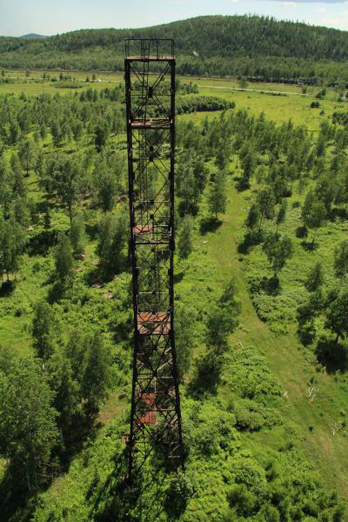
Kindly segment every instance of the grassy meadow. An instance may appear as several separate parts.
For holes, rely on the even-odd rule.
[[[301,188],[296,183],[288,202],[286,218],[279,228],[280,234],[289,234],[293,238],[294,254],[280,274],[280,287],[276,295],[252,294],[252,283],[272,274],[268,261],[260,245],[253,246],[248,253],[241,253],[239,247],[246,232],[245,219],[259,187],[253,177],[249,188],[240,191],[236,187],[241,170],[236,154],[232,154],[227,169],[227,207],[214,231],[201,231],[200,223],[208,214],[208,189],[203,195],[200,213],[193,226],[193,252],[187,260],[176,258],[176,298],[181,305],[195,311],[196,339],[191,367],[183,387],[183,421],[191,422],[192,399],[188,390],[200,361],[206,352],[204,337],[204,323],[209,314],[210,302],[218,298],[232,276],[235,280],[241,305],[240,326],[229,338],[230,350],[226,357],[228,361],[215,394],[202,396],[203,407],[221,408],[231,400],[232,371],[238,357],[246,367],[243,380],[254,379],[261,392],[257,401],[268,411],[274,410],[275,421],[263,429],[241,430],[238,449],[244,462],[256,454],[258,462],[265,462],[270,454],[281,460],[302,457],[327,488],[337,490],[340,499],[348,502],[348,428],[346,424],[348,413],[348,375],[343,369],[330,372],[315,359],[314,346],[304,347],[297,336],[296,310],[307,298],[304,282],[315,260],[322,261],[328,283],[334,281],[333,264],[335,245],[347,238],[348,222],[344,220],[326,221],[317,234],[315,250],[306,250],[295,232],[302,225],[299,205],[304,203],[305,191],[312,182]],[[120,441],[113,439],[111,428],[116,423],[119,430],[127,421],[131,375],[128,369],[122,385],[115,386],[99,413],[99,429],[93,441],[89,440],[71,463],[68,471],[55,479],[32,513],[33,522],[98,520],[98,510],[105,500],[100,493],[99,505],[89,503],[95,492],[91,483],[106,482],[111,472],[114,451],[119,451]],[[322,123],[330,120],[334,111],[347,112],[348,102],[338,101],[339,95],[334,89],[328,89],[324,99],[317,100],[318,87],[309,87],[305,95],[299,86],[276,84],[249,84],[242,89],[237,80],[179,77],[181,83],[192,82],[198,86],[199,95],[219,97],[236,103],[236,110],[245,109],[249,115],[259,117],[261,113],[279,126],[291,120],[295,126],[306,126],[315,139]],[[26,253],[23,257],[12,293],[0,295],[0,332],[2,344],[23,355],[33,352],[31,328],[34,304],[46,296],[53,270],[52,256]],[[61,311],[60,328],[69,330],[73,321],[107,321],[106,315],[115,313],[114,304],[108,304],[108,292],[116,297],[125,293],[130,277],[126,272],[109,282],[98,285],[95,276],[97,239],[90,233],[84,256],[75,263],[76,285],[86,288],[91,296],[87,318],[82,319],[83,311],[65,301]],[[57,72],[48,73],[57,82],[43,81],[41,71],[5,71],[6,77],[15,83],[0,83],[0,94],[35,96],[43,93],[67,95],[91,88],[99,91],[124,81],[121,73],[95,73],[99,81],[92,81],[92,73],[70,72],[71,80],[79,85],[78,89],[63,88]],[[189,503],[187,512],[180,520],[190,522],[198,521],[223,520],[222,513],[227,509],[225,499],[218,498],[224,481],[218,474],[220,464],[217,458],[212,470],[198,469],[201,500]],[[68,230],[69,220],[66,211],[52,200],[51,227],[58,230]],[[192,122],[197,125],[221,116],[220,112],[202,112],[180,115],[177,122]],[[38,177],[33,168],[26,182],[31,196],[35,202],[44,202],[46,197],[38,182]],[[99,210],[94,213],[86,201],[82,203],[88,226],[92,231],[101,214]],[[65,143],[61,151],[87,150],[89,144],[87,136],[78,145]],[[111,139],[112,147],[121,149],[125,155],[125,138],[123,134]],[[54,151],[50,134],[41,144],[44,154]],[[264,391],[260,375],[267,375],[268,392]],[[121,353],[125,361],[130,361],[130,349]],[[310,109],[310,103],[320,101],[320,109]],[[264,230],[273,230],[275,223],[267,222]],[[210,159],[208,163],[210,174],[216,168]],[[0,474],[5,471],[5,463],[0,461]],[[17,520],[25,520],[26,509]],[[93,317],[94,306],[98,308],[97,318]],[[126,197],[122,195],[121,204],[126,206]],[[107,302],[106,311],[98,313]],[[238,406],[242,399],[238,396],[235,401]],[[193,463],[188,471],[193,475]],[[210,479],[209,489],[204,481]]]
[[[232,79],[203,78],[178,76],[179,82],[186,83],[192,82],[198,86],[200,95],[217,96],[236,103],[238,108],[244,108],[257,116],[263,111],[267,118],[279,122],[287,122],[290,117],[295,125],[306,125],[310,131],[317,132],[321,122],[326,118],[330,118],[335,111],[344,110],[345,104],[338,101],[339,97],[338,93],[333,89],[328,88],[325,99],[320,100],[320,109],[309,109],[311,102],[315,100],[320,87],[306,87],[306,94],[303,94],[301,86],[272,83],[249,83],[242,89],[239,81]],[[67,94],[72,91],[80,92],[89,87],[100,90],[115,83],[120,85],[124,80],[123,73],[101,72],[62,72],[62,74],[70,76],[79,87],[75,89],[64,88],[59,86],[59,73],[55,71],[44,73],[50,76],[50,80],[42,80],[43,71],[31,71],[28,77],[25,71],[5,71],[6,76],[15,83],[0,83],[0,93],[13,93],[18,95],[22,92],[31,95],[43,93],[52,94],[56,93]],[[206,114],[197,113],[189,116],[184,115],[183,119],[191,119],[195,122],[199,122]]]

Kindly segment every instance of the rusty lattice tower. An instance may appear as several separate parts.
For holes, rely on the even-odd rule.
[[[151,454],[160,453],[166,463],[170,463],[173,469],[183,465],[183,452],[180,405],[176,361],[174,326],[173,259],[174,251],[174,183],[175,145],[175,69],[174,44],[172,40],[147,40],[131,39],[126,41],[125,69],[130,213],[130,246],[133,278],[134,346],[131,423],[129,439],[129,476],[141,469],[143,465]]]

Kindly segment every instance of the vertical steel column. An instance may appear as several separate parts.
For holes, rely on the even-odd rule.
[[[174,179],[175,157],[175,68],[174,45],[172,40],[135,40],[126,40],[125,70],[130,218],[130,249],[133,279],[134,345],[131,420],[129,440],[129,477],[140,470],[150,455],[155,453],[163,458],[163,465],[174,467],[183,466],[183,448],[180,404],[175,346],[174,323]]]

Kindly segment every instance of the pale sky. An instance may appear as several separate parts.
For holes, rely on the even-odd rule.
[[[7,35],[18,36],[33,32],[45,35],[50,35],[85,28],[133,28],[150,26],[202,15],[217,15],[249,14],[268,15],[280,19],[299,21],[341,29],[348,30],[348,1],[343,0],[324,0],[320,2],[313,0],[181,0],[0,0],[0,35]]]

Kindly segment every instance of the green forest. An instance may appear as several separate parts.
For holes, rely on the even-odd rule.
[[[203,17],[139,31],[88,30],[37,40],[0,38],[0,189],[0,522],[239,522],[348,521],[348,168],[348,100],[344,62],[348,49],[344,32],[257,17],[218,17]],[[131,409],[133,342],[133,303],[129,245],[129,213],[125,88],[122,74],[98,74],[97,69],[122,70],[125,35],[160,37],[165,28],[175,38],[178,58],[176,83],[175,242],[175,332],[186,472],[175,472],[154,453],[130,486],[127,482],[127,446]],[[264,43],[256,49],[249,43],[264,34]],[[153,191],[158,181],[155,170],[149,171]],[[210,74],[237,78],[208,78]]]
[[[254,16],[205,16],[143,29],[99,29],[81,30],[45,38],[33,39],[0,37],[0,67],[27,69],[53,69],[104,70],[123,71],[124,38],[175,38],[179,74],[187,75],[214,76],[224,77],[235,76],[257,79],[265,81],[303,82],[310,84],[348,84],[348,75],[345,64],[348,56],[348,34],[342,31],[287,21],[277,21],[271,18]]]

